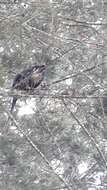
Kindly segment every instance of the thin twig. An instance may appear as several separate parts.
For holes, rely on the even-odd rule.
[[[99,146],[98,142],[97,144],[94,138],[91,133],[87,130],[85,126],[82,124],[81,123],[79,120],[74,114],[68,107],[63,98],[62,101],[64,105],[67,110],[67,112],[68,110],[70,114],[75,120],[78,124],[79,125],[79,127],[80,125],[83,130],[87,135],[90,139],[92,143],[93,143],[100,155],[103,161],[104,165],[106,168],[107,170],[107,162],[102,152],[99,147]]]
[[[42,158],[54,174],[58,177],[60,181],[62,181],[65,186],[68,190],[71,190],[70,186],[69,186],[63,177],[56,172],[55,171],[52,166],[48,159],[46,157],[40,150],[34,142],[33,144],[33,142],[29,136],[25,133],[21,127],[20,125],[19,127],[19,125],[15,119],[10,112],[6,111],[3,106],[4,111],[8,114],[9,118],[12,120],[16,127],[17,127],[18,131],[20,131],[29,143],[34,149],[37,153],[38,151],[38,153]]]
[[[25,93],[21,91],[13,92],[7,91],[9,92],[2,91],[4,92],[0,92],[1,99],[2,97],[6,97],[11,96],[9,97],[18,96],[19,98],[22,97],[32,97],[32,98],[36,97],[40,97],[42,96],[44,98],[48,98],[46,99],[50,98],[54,98],[58,99],[63,98],[80,99],[100,99],[98,98],[104,99],[102,98],[107,98],[107,96],[102,95],[98,96],[97,95],[95,96],[83,96],[79,95],[81,96],[75,96],[71,94],[73,93],[69,94],[65,94],[61,93],[63,94],[55,93],[57,94],[48,93],[48,94],[41,91],[38,92],[34,91],[31,93]],[[98,90],[97,88],[96,90]]]

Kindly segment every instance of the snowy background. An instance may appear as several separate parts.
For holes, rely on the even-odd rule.
[[[0,190],[94,190],[107,190],[107,100],[106,96],[107,92],[107,0],[0,0]],[[12,82],[16,74],[34,64],[47,64],[44,81],[45,85],[41,85],[35,90],[34,94],[20,93],[13,115],[10,114],[11,103],[13,92],[11,90]]]

